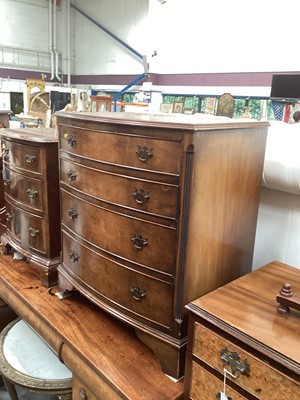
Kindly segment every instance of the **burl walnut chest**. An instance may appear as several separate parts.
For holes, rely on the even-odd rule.
[[[60,182],[62,230],[62,262],[58,269],[60,293],[65,296],[75,288],[109,313],[134,327],[140,339],[152,349],[158,358],[165,373],[175,378],[183,376],[187,333],[187,321],[185,307],[190,301],[250,271],[251,267],[268,123],[236,121],[227,118],[123,113],[56,113],[59,132]]]
[[[189,313],[189,338],[187,356],[185,380],[185,399],[202,400],[228,399],[237,400],[255,399],[266,400],[300,400],[300,335],[299,331],[300,321],[300,311],[290,308],[290,314],[280,314],[277,310],[279,305],[277,297],[283,285],[288,282],[292,287],[294,293],[293,297],[300,299],[300,270],[296,268],[277,262],[272,262],[194,301],[187,306]],[[220,396],[224,390],[227,397]],[[224,386],[224,368],[226,377]]]
[[[12,249],[20,253],[33,267],[39,271],[41,282],[44,286],[50,287],[57,282],[57,266],[60,261],[61,240],[60,235],[59,179],[58,168],[58,145],[57,134],[54,129],[27,128],[29,129],[4,129],[0,131],[3,165],[3,178],[5,197],[6,232],[0,237],[6,253]]]

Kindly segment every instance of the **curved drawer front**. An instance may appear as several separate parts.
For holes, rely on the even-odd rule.
[[[300,391],[300,382],[296,383],[286,375],[274,369],[267,363],[265,363],[244,350],[238,346],[225,339],[196,322],[195,327],[195,338],[193,350],[193,354],[207,364],[222,374],[224,366],[231,372],[234,372],[231,368],[229,363],[225,363],[221,358],[221,352],[223,353],[226,346],[225,358],[231,357],[232,354],[238,354],[240,357],[239,364],[245,364],[246,359],[249,366],[249,374],[239,374],[238,378],[232,381],[261,400],[274,400],[274,390],[276,387],[276,399],[281,399],[298,400]],[[227,378],[232,380],[229,374]],[[235,372],[235,376],[239,373]]]
[[[126,268],[120,264],[115,263],[83,246],[76,240],[63,232],[63,264],[74,273],[77,278],[95,290],[102,296],[110,300],[115,303],[122,305],[125,311],[130,311],[140,316],[165,326],[170,326],[171,320],[172,298],[172,292],[173,288],[171,284],[147,276]]]
[[[40,218],[17,208],[12,205],[6,200],[6,215],[7,227],[17,242],[19,242],[24,249],[31,249],[37,251],[41,253],[46,254],[45,227],[45,223],[43,218]]]
[[[66,226],[86,240],[106,251],[118,256],[158,270],[174,274],[176,229],[133,218],[106,209],[87,202],[69,194],[61,189],[62,209],[62,221]]]
[[[60,148],[83,157],[108,163],[118,165],[173,174],[179,174],[180,168],[180,150],[181,146],[180,142],[154,139],[110,132],[96,132],[61,126],[60,142]]]
[[[5,139],[2,145],[3,162],[10,164],[10,168],[17,168],[37,173],[41,173],[41,160],[40,148],[32,146],[25,145],[23,144],[13,143]]]
[[[130,177],[110,173],[106,171],[98,170],[74,163],[61,159],[61,180],[73,188],[91,195],[96,198],[115,204],[122,205],[138,210],[175,219],[177,214],[178,190],[178,186],[164,184],[157,182],[150,182],[146,180],[140,180]]]
[[[9,170],[5,168],[3,172],[5,191],[6,194],[15,200],[35,209],[33,210],[43,211],[43,196],[42,183],[40,180],[31,178],[25,176]]]

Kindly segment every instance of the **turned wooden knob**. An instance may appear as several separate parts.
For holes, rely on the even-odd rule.
[[[282,287],[279,293],[281,293],[279,294],[285,297],[291,297],[293,294],[292,288],[290,284],[286,283],[285,282]]]

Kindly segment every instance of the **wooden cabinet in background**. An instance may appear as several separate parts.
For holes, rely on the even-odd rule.
[[[102,112],[111,111],[112,101],[112,97],[110,96],[90,96],[91,103],[90,107],[90,111],[95,112]]]
[[[175,378],[183,376],[187,330],[185,305],[194,299],[250,271],[251,267],[268,123],[237,121],[214,117],[157,115],[125,113],[56,113],[59,133],[60,176],[62,231],[62,263],[59,267],[59,284],[62,295],[77,289],[100,307],[135,328],[139,338],[152,349],[160,361],[164,372]]]
[[[206,399],[216,399],[223,389],[224,381],[224,368],[233,374],[235,378],[228,374],[226,380],[226,394],[234,400],[247,399],[276,400],[298,400],[300,396],[300,358],[299,335],[300,312],[292,310],[288,316],[277,313],[277,306],[276,297],[284,283],[288,282],[292,287],[295,294],[300,293],[300,270],[278,262],[273,262],[226,285],[194,301],[187,306],[189,313],[189,338],[186,364],[185,385],[185,399],[201,400]]]
[[[39,270],[42,284],[46,286],[51,286],[57,282],[57,266],[60,260],[61,241],[60,236],[60,218],[58,178],[58,148],[56,135],[54,129],[36,129],[5,129],[0,132],[2,147],[3,169],[3,179],[5,191],[6,222],[7,228],[6,232],[2,234],[1,241],[5,248],[4,252],[9,252],[11,248],[17,251],[28,260],[31,265]]]

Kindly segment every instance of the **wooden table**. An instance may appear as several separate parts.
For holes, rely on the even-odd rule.
[[[71,297],[61,300],[55,295],[56,289],[48,289],[42,286],[36,271],[29,266],[24,260],[13,260],[11,255],[4,256],[0,254],[0,296],[18,315],[29,323],[46,341],[58,356],[73,371],[73,400],[87,398],[91,400],[103,399],[110,400],[120,399],[143,400],[170,400],[181,399],[183,394],[183,380],[175,382],[168,377],[162,372],[158,361],[150,349],[137,338],[133,329],[113,318],[94,305],[77,292]]]

